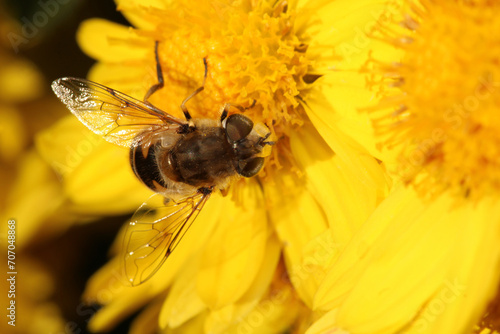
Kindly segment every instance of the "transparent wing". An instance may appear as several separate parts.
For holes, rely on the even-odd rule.
[[[197,193],[178,202],[170,201],[164,205],[164,197],[160,194],[155,194],[137,210],[130,222],[125,234],[124,257],[124,264],[125,274],[129,282],[134,286],[143,283],[154,275],[177,246],[199,213],[210,196],[210,192],[197,192]]]
[[[68,77],[55,80],[52,84],[52,88],[57,96],[71,111],[79,120],[95,133],[102,136],[106,141],[122,146],[129,147],[133,144],[135,139],[144,134],[152,135],[156,132],[172,129],[176,129],[185,122],[164,112],[150,104],[145,103],[134,98],[105,86],[85,79]]]

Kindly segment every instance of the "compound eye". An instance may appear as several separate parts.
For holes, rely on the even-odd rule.
[[[244,161],[240,161],[239,164],[239,169],[238,173],[243,176],[246,177],[251,177],[256,175],[262,168],[264,164],[264,158],[260,157],[254,157],[254,158]]]
[[[254,125],[251,119],[241,114],[233,114],[228,117],[226,123],[226,132],[227,136],[231,142],[235,142],[247,137],[252,130]]]

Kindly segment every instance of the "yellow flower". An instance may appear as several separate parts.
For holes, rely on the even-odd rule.
[[[0,333],[17,333],[64,332],[65,328],[63,315],[57,304],[53,302],[55,289],[53,276],[44,263],[25,250],[36,242],[40,242],[66,228],[61,219],[54,219],[54,213],[61,213],[61,193],[59,183],[56,176],[50,168],[31,147],[34,133],[57,117],[57,110],[63,109],[54,105],[55,99],[43,96],[43,76],[32,62],[10,51],[11,45],[5,41],[8,33],[19,32],[20,27],[8,14],[0,3],[0,30],[2,37],[0,41],[0,182],[2,189],[0,196],[0,247],[4,256],[2,268],[4,276],[0,283],[0,288],[3,292],[2,307],[4,311],[3,320],[0,325]],[[23,319],[25,314],[29,314],[29,322]]]
[[[5,293],[5,297],[2,298],[2,304],[5,308],[5,318],[0,325],[0,330],[4,333],[20,334],[51,333],[64,333],[65,329],[62,313],[57,304],[51,301],[51,297],[54,295],[55,287],[53,278],[44,265],[26,253],[21,253],[17,252],[16,265],[17,274],[14,280],[9,280],[12,275],[8,275],[1,281],[0,286]],[[23,314],[30,314],[30,321],[23,321]],[[7,244],[1,243],[2,248],[7,249]],[[14,300],[14,305],[9,303]],[[20,221],[16,221],[18,227]],[[8,266],[2,266],[5,270]],[[15,296],[12,296],[12,290]]]
[[[500,184],[497,130],[500,124],[495,113],[500,104],[498,97],[500,71],[496,63],[498,37],[489,32],[496,30],[499,23],[493,18],[500,8],[489,1],[439,1],[435,3],[428,1],[420,1],[415,4],[407,4],[398,17],[391,18],[402,22],[401,26],[390,25],[384,26],[379,34],[402,52],[401,58],[393,58],[391,63],[374,60],[367,65],[373,69],[373,83],[381,97],[381,103],[374,112],[376,116],[375,127],[378,133],[385,135],[384,144],[392,146],[399,152],[397,175],[423,193],[428,193],[431,188],[436,192],[446,190],[466,197],[475,199],[497,194]]]
[[[500,248],[499,238],[500,222],[498,175],[498,110],[500,98],[497,85],[500,74],[497,58],[498,37],[490,32],[497,30],[500,4],[492,1],[401,1],[389,1],[385,13],[369,35],[377,41],[376,47],[364,49],[365,59],[359,76],[367,81],[366,94],[373,93],[379,102],[367,104],[361,109],[372,117],[375,137],[365,145],[385,163],[394,181],[391,193],[364,224],[338,259],[331,266],[315,295],[314,308],[326,312],[306,333],[323,333],[333,329],[353,333],[466,333],[487,328],[498,331],[498,296]]]
[[[3,191],[0,195],[0,218],[3,223],[14,217],[23,223],[18,226],[19,237],[16,244],[20,249],[32,242],[32,238],[36,235],[39,241],[49,234],[55,233],[65,227],[58,224],[61,220],[50,219],[54,213],[61,208],[62,196],[57,178],[48,165],[42,161],[30,145],[37,130],[58,117],[58,110],[61,114],[63,109],[54,103],[56,99],[46,98],[43,94],[43,77],[34,64],[27,60],[10,52],[3,45],[0,49],[0,176]],[[5,34],[19,28],[6,13],[2,12],[2,28],[7,30]],[[2,224],[0,231],[4,237],[6,225]],[[48,217],[49,225],[43,226],[43,233],[40,229]]]
[[[26,111],[21,109],[20,104],[28,102],[40,97],[42,90],[42,78],[40,74],[32,63],[22,58],[14,56],[0,48],[0,86],[2,91],[0,94],[0,159],[5,163],[12,164],[16,158],[18,158],[27,145],[29,140],[29,135],[26,129],[25,124],[29,122]]]
[[[227,196],[213,195],[179,245],[152,279],[136,287],[125,286],[120,255],[124,231],[117,238],[113,251],[115,257],[90,279],[84,295],[85,301],[104,304],[88,324],[93,331],[109,330],[119,321],[144,305],[148,305],[132,326],[133,333],[160,329],[170,332],[251,333],[304,332],[312,320],[325,312],[312,312],[314,297],[329,265],[335,261],[387,192],[388,184],[384,170],[370,154],[375,148],[366,149],[360,144],[371,139],[369,116],[356,112],[352,99],[357,97],[338,84],[350,83],[361,91],[361,84],[351,72],[335,72],[347,61],[338,46],[354,34],[344,28],[350,24],[363,26],[378,19],[381,6],[373,1],[244,1],[210,1],[196,2],[181,0],[141,2],[119,1],[117,6],[136,28],[130,28],[98,19],[83,22],[77,38],[83,50],[98,61],[89,74],[90,79],[140,99],[157,82],[154,46],[158,41],[158,53],[166,85],[148,99],[152,104],[177,117],[183,117],[179,106],[203,81],[203,57],[208,61],[208,73],[204,91],[189,101],[189,111],[195,117],[219,118],[220,108],[226,103],[249,107],[244,113],[256,122],[264,122],[270,129],[276,142],[263,170],[256,178],[234,182]],[[128,150],[97,141],[87,152],[82,148],[70,167],[67,158],[68,150],[61,143],[76,150],[84,135],[76,118],[69,117],[61,127],[49,129],[39,143],[39,149],[46,158],[55,157],[54,165],[62,176],[68,196],[85,212],[102,214],[128,211],[141,194],[144,201],[149,191],[134,178],[127,161]],[[331,109],[330,100],[341,102],[339,109]],[[369,101],[370,93],[358,98]]]

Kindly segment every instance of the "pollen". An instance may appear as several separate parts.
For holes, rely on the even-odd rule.
[[[398,150],[398,168],[396,172],[403,180],[425,194],[449,190],[461,197],[481,197],[500,192],[500,101],[500,35],[493,33],[500,30],[500,2],[485,0],[465,1],[421,0],[412,3],[398,14],[392,16],[389,23],[381,23],[374,34],[381,33],[380,37],[403,52],[401,59],[391,63],[371,59],[366,67],[371,74],[369,83],[381,96],[381,103],[373,109],[375,132],[383,138],[382,145]]]
[[[296,11],[285,1],[211,1],[195,2],[186,0],[173,2],[167,9],[142,8],[153,21],[154,31],[138,30],[138,33],[159,41],[159,56],[165,79],[165,88],[152,96],[150,101],[167,112],[182,117],[178,105],[203,82],[204,71],[203,58],[207,60],[207,76],[204,89],[186,104],[193,117],[220,118],[221,108],[227,103],[232,104],[229,113],[243,112],[254,121],[266,124],[272,132],[271,140],[276,142],[273,148],[265,169],[292,166],[287,139],[290,129],[302,125],[305,113],[301,104],[314,82],[308,79],[311,62],[307,54],[307,39],[299,33],[295,25]],[[150,55],[151,76],[145,87],[155,83],[154,56]],[[262,174],[267,175],[269,171],[264,170]]]

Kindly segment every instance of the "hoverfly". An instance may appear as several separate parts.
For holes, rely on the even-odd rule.
[[[125,274],[131,285],[138,285],[152,277],[179,243],[214,190],[226,190],[235,178],[255,176],[262,168],[264,163],[263,151],[265,146],[275,144],[267,140],[272,132],[262,123],[254,124],[252,120],[241,113],[228,115],[230,103],[223,105],[220,119],[192,118],[185,103],[204,89],[207,72],[207,60],[203,59],[205,70],[203,84],[184,100],[180,106],[186,120],[177,118],[161,110],[148,102],[148,98],[165,84],[158,56],[158,41],[155,45],[156,68],[159,83],[152,86],[141,101],[102,85],[85,79],[69,77],[57,79],[52,84],[52,88],[57,96],[84,125],[107,141],[130,149],[130,163],[135,174],[140,181],[156,193],[138,209],[127,226],[125,241]],[[152,205],[160,196],[162,200],[160,205]],[[245,108],[234,106],[243,112]]]

